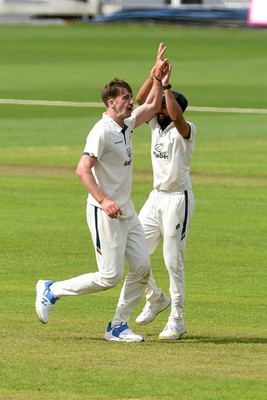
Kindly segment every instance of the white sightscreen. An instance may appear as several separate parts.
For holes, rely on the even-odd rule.
[[[248,21],[250,25],[252,25],[267,26],[267,0],[251,0],[248,17]]]

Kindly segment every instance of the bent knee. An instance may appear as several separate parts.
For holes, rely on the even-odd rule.
[[[147,263],[147,264],[140,266],[140,268],[138,270],[138,275],[141,276],[144,281],[148,281],[151,270],[151,266],[150,263]]]
[[[123,277],[123,274],[115,274],[111,276],[102,276],[101,279],[105,288],[108,289],[115,287],[121,281]]]

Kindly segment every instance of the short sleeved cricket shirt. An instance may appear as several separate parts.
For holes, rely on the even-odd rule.
[[[84,151],[84,154],[96,157],[98,161],[92,171],[97,183],[107,198],[114,200],[120,207],[122,211],[122,218],[128,218],[134,215],[135,211],[134,206],[131,200],[132,176],[132,134],[136,119],[133,113],[131,117],[124,120],[124,129],[105,113],[104,113],[101,120],[96,123],[88,135]],[[100,204],[89,193],[88,198],[89,203],[101,208]]]
[[[173,122],[163,131],[157,121],[157,116],[154,116],[149,123],[152,131],[151,152],[151,156],[153,167],[153,186],[156,190],[171,192],[181,192],[185,190],[191,190],[190,169],[190,164],[195,144],[196,131],[194,123],[189,122],[191,130],[190,138],[186,139],[178,132]]]

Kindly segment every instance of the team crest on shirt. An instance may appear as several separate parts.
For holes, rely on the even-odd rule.
[[[165,151],[163,151],[163,145],[161,144],[156,144],[154,148],[153,153],[156,158],[164,159],[168,159],[168,153],[167,155]]]
[[[128,158],[128,159],[129,160],[125,161],[124,166],[128,166],[132,164],[132,150],[129,146],[126,151]]]

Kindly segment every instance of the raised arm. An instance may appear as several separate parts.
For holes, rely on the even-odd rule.
[[[161,43],[159,47],[157,58],[154,70],[153,80],[151,89],[144,103],[135,109],[134,112],[136,116],[136,123],[135,127],[137,127],[143,123],[151,119],[155,113],[157,113],[160,108],[162,99],[162,79],[164,75],[168,61],[167,59],[162,59],[164,53],[167,48]]]
[[[182,110],[180,106],[177,102],[172,92],[170,82],[170,77],[172,66],[171,64],[168,64],[168,70],[163,77],[162,82],[163,89],[165,97],[167,110],[170,117],[179,133],[185,138],[189,138],[190,136],[190,127],[184,118],[184,116]]]
[[[155,73],[156,63],[158,59],[162,58],[165,52],[166,48],[163,44],[164,43],[160,43],[157,56],[156,61],[152,69],[148,78],[141,87],[138,92],[136,98],[136,100],[138,104],[139,105],[143,104],[146,100],[150,92],[153,85],[153,79],[155,75]]]
[[[138,104],[138,105],[142,105],[146,100],[147,97],[151,90],[153,83],[154,76],[155,72],[155,65],[152,69],[148,78],[143,84],[140,88],[136,96],[136,100]]]

